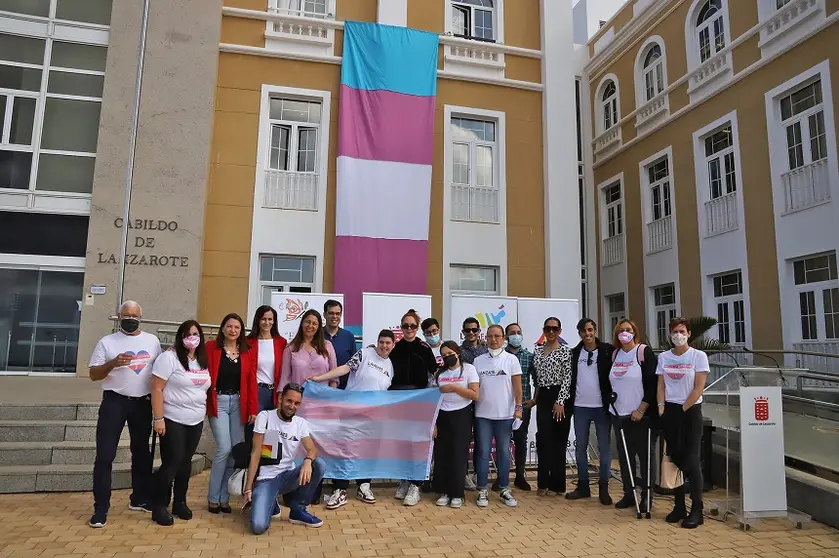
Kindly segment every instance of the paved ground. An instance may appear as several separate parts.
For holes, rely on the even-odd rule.
[[[687,531],[662,522],[670,503],[663,500],[654,512],[654,521],[635,521],[633,514],[599,506],[594,500],[572,503],[557,497],[547,500],[519,492],[519,507],[514,510],[502,507],[494,497],[488,509],[476,509],[471,494],[467,506],[459,510],[435,507],[428,497],[416,508],[406,508],[389,499],[392,490],[379,489],[380,502],[372,507],[353,500],[343,509],[330,513],[319,506],[313,510],[327,523],[318,530],[289,525],[285,507],[282,521],[274,523],[268,533],[258,538],[249,534],[242,515],[222,516],[210,515],[202,505],[209,475],[206,471],[194,479],[189,493],[196,516],[191,522],[178,521],[173,528],[157,527],[147,514],[127,511],[128,491],[115,492],[108,527],[96,531],[85,525],[90,515],[91,494],[0,495],[0,558],[69,557],[194,558],[250,556],[294,556],[338,558],[372,556],[440,556],[470,558],[498,556],[530,556],[640,558],[651,556],[686,557],[798,557],[839,556],[839,532],[815,523],[796,531],[779,521],[764,522],[745,533],[732,526],[709,520],[697,530]]]

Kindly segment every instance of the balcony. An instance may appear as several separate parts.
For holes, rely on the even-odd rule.
[[[621,125],[615,125],[610,128],[596,137],[593,141],[593,153],[596,155],[600,154],[613,146],[620,145],[622,138]]]
[[[651,222],[647,224],[648,242],[647,254],[651,254],[667,250],[672,248],[672,220],[671,216],[667,216]]]
[[[692,102],[707,96],[714,91],[709,87],[727,75],[732,73],[731,51],[725,51],[716,55],[705,62],[692,72],[689,79],[688,93]]]
[[[620,264],[620,263],[624,262],[624,234],[620,234],[606,239],[603,242],[602,265],[604,267]]]
[[[333,13],[309,12],[289,6],[289,0],[276,0],[268,9],[270,17],[267,22],[265,34],[266,48],[299,54],[310,54],[326,56],[331,56],[334,52],[334,29],[342,25],[334,21]]]
[[[737,192],[733,192],[705,203],[706,219],[706,236],[711,236],[720,234],[737,229],[739,225],[737,210]]]
[[[499,194],[497,189],[458,184],[451,184],[452,220],[495,224],[499,222]]]
[[[825,203],[829,202],[831,198],[828,162],[827,158],[798,168],[782,175],[785,202],[783,215],[792,213]]]
[[[640,127],[655,120],[656,117],[666,112],[668,108],[668,96],[665,94],[660,94],[645,104],[638,108],[636,115],[636,127]]]
[[[291,210],[318,211],[318,197],[319,175],[314,173],[274,170],[265,170],[263,207],[269,209],[286,209]]]
[[[758,46],[763,49],[769,46],[801,24],[820,12],[823,8],[823,4],[822,0],[792,0],[791,2],[774,12],[766,22],[761,32],[761,39]]]

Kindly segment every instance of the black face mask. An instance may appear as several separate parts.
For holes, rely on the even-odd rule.
[[[443,359],[444,365],[446,368],[450,368],[456,364],[457,362],[457,356],[455,355],[446,355]]]
[[[135,332],[139,329],[140,325],[140,320],[136,318],[122,318],[120,321],[120,329],[124,332],[130,334]]]

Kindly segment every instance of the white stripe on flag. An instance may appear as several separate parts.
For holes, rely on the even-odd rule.
[[[428,240],[429,224],[431,176],[432,166],[395,162],[365,160],[341,156],[337,163],[337,196],[336,235],[375,238],[416,240]]]

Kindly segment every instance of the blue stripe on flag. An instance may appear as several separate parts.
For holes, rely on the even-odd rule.
[[[320,456],[326,464],[326,471],[325,478],[344,480],[356,480],[364,478],[423,481],[429,478],[430,468],[430,454],[428,460],[418,461],[391,459],[356,459],[336,458],[325,456]],[[302,463],[302,459],[297,459],[296,464]]]
[[[441,397],[439,388],[430,388],[418,390],[372,391],[346,391],[313,382],[305,382],[304,387],[304,400],[309,399],[327,402],[367,405],[371,406],[392,405],[406,402],[419,403],[427,403],[437,405]]]
[[[434,96],[436,92],[439,38],[437,34],[413,29],[370,23],[347,21],[344,28],[343,57],[341,83],[355,89],[368,90],[384,90],[419,96]]]

